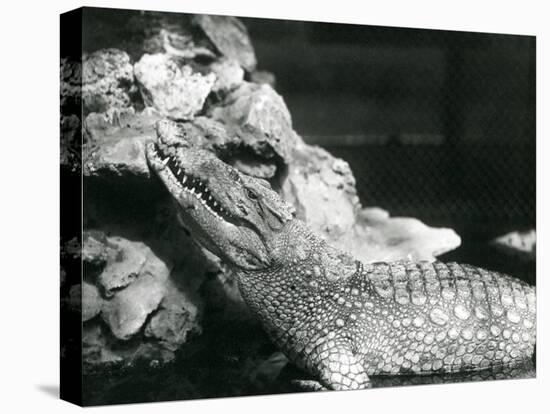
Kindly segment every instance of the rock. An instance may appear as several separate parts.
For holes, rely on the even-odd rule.
[[[83,261],[87,264],[91,264],[100,269],[97,276],[85,273],[85,277],[97,279],[97,283],[101,288],[106,297],[111,297],[117,292],[131,284],[135,280],[145,275],[153,275],[161,281],[165,281],[170,273],[168,266],[154,254],[152,250],[144,243],[140,241],[131,241],[119,236],[106,236],[102,231],[88,231],[83,232]]]
[[[93,318],[99,314],[101,310],[103,304],[103,300],[96,286],[86,282],[82,282],[82,321],[85,322]]]
[[[536,232],[534,228],[526,231],[514,231],[498,237],[493,240],[492,244],[502,251],[513,256],[527,260],[534,260],[536,256]]]
[[[277,170],[277,164],[269,161],[264,161],[256,159],[243,159],[237,158],[232,160],[227,160],[227,162],[247,175],[263,179],[268,181],[275,177]]]
[[[105,301],[101,312],[102,318],[109,327],[114,336],[121,340],[127,340],[139,331],[144,324],[147,318],[159,305],[165,293],[165,286],[162,279],[162,275],[153,275],[148,273],[142,275],[133,283],[126,288],[117,292],[112,299]]]
[[[276,89],[276,78],[274,74],[270,72],[266,71],[260,71],[256,70],[250,74],[250,81],[257,84],[266,84],[270,86],[274,89]]]
[[[136,91],[134,83],[133,67],[130,61],[129,55],[125,52],[117,49],[102,49],[84,57],[82,65],[82,89],[83,111],[85,115],[91,112],[103,112],[113,108],[126,108],[131,106],[131,97]]]
[[[162,346],[170,351],[175,351],[186,342],[190,333],[199,333],[201,328],[198,322],[198,317],[199,309],[196,304],[197,303],[174,286],[169,284],[167,289],[167,293],[163,300],[159,309],[151,318],[145,329],[144,333],[146,337],[157,339]]]
[[[213,60],[216,58],[216,54],[207,47],[195,44],[192,34],[184,29],[181,25],[170,24],[166,24],[157,30],[144,41],[143,50],[149,54],[164,53],[171,56],[187,59],[204,58],[209,58]]]
[[[285,160],[282,155],[281,151],[287,151],[286,147],[271,139],[257,130],[248,131],[243,129],[238,125],[226,125],[206,117],[198,117],[190,122],[175,122],[168,120],[160,121],[157,125],[157,133],[169,142],[177,143],[184,140],[191,145],[210,150],[226,162],[240,169],[247,174],[260,178],[269,179],[281,170],[285,170]]]
[[[142,97],[146,105],[154,107],[164,116],[176,119],[192,119],[203,107],[204,103],[214,84],[216,79],[214,74],[203,75],[195,72],[187,65],[180,67],[175,61],[165,54],[146,54],[134,65],[134,72],[139,85]]]
[[[83,152],[83,175],[88,176],[117,177],[124,176],[135,176],[149,178],[150,173],[145,156],[145,142],[155,139],[156,135],[154,126],[156,121],[160,119],[160,115],[150,108],[136,114],[132,108],[128,110],[107,112],[102,114],[94,113],[88,115],[85,120],[86,143]]]
[[[73,238],[67,241],[62,247],[62,255],[71,257],[74,259],[80,259],[82,255],[81,250],[81,244],[78,239],[77,237],[73,237]]]
[[[113,363],[126,365],[141,360],[165,363],[173,360],[175,351],[189,341],[190,335],[201,331],[201,319],[202,299],[197,293],[204,279],[205,272],[218,272],[220,267],[210,267],[199,249],[181,229],[173,225],[175,218],[162,212],[168,212],[163,202],[156,209],[160,213],[151,215],[149,221],[136,223],[134,216],[127,223],[116,217],[109,218],[98,216],[97,221],[106,227],[106,231],[86,230],[83,235],[84,281],[82,294],[84,330],[88,338],[84,343],[83,357],[86,369]],[[122,236],[106,236],[115,232],[130,233],[134,241]],[[175,266],[167,266],[166,261],[174,259]],[[99,304],[101,318],[96,317]],[[100,295],[97,286],[105,295],[105,299]]]
[[[460,244],[461,240],[454,230],[446,228],[433,228],[426,225],[417,219],[404,217],[390,217],[388,212],[377,208],[364,208],[357,214],[357,220],[352,232],[342,237],[338,244],[340,248],[350,251],[355,257],[366,262],[403,260],[422,261],[420,260],[434,261],[437,256],[457,248]]]
[[[89,322],[83,325],[82,334],[82,357],[85,368],[91,365],[119,362],[123,358],[112,355],[109,355],[106,336],[103,334],[100,323]]]
[[[86,263],[90,264],[95,267],[103,267],[109,258],[109,249],[107,246],[107,240],[105,234],[101,232],[87,230],[83,232],[83,237],[82,260]]]
[[[142,243],[134,243],[118,237],[114,237],[109,240],[110,253],[107,262],[100,276],[98,281],[107,297],[111,296],[118,290],[125,287],[138,278],[146,262],[147,258],[150,254],[150,249]]]
[[[362,209],[355,188],[355,180],[348,164],[344,161],[334,157],[321,148],[300,143],[295,148],[289,165],[288,176],[282,188],[282,196],[295,206],[298,217],[307,222],[315,232],[323,236],[336,247],[351,253],[358,259],[366,262],[400,260],[426,260],[433,261],[437,256],[454,249],[460,245],[461,239],[452,229],[432,228],[413,218],[390,218],[388,212],[375,208]]]
[[[257,63],[255,53],[246,28],[239,19],[231,16],[197,15],[194,19],[195,23],[202,29],[218,50],[223,55],[238,62],[246,70],[250,72],[254,70]]]
[[[89,157],[84,164],[84,175],[89,176],[122,176],[127,175],[142,176],[149,177],[149,170],[144,157],[145,151],[145,139],[121,138],[119,139],[99,146],[97,151],[93,151],[89,153]]]
[[[335,158],[322,148],[311,146],[301,143],[293,151],[287,179],[283,186],[283,197],[295,206],[297,213],[297,217],[308,223],[314,231],[332,241],[336,241],[351,230],[355,224],[356,211],[360,208],[359,201],[355,188],[355,181],[349,166],[345,161]]]
[[[214,92],[221,93],[228,92],[238,87],[244,81],[244,71],[235,60],[221,58],[223,59],[213,62],[209,67],[216,76],[216,80],[212,89]]]
[[[130,367],[145,362],[152,366],[169,363],[174,359],[174,353],[168,350],[154,342],[127,341],[122,343],[118,339],[106,334],[100,322],[94,320],[84,324],[83,328],[82,349],[83,368],[85,374],[99,373],[104,376],[108,368],[115,368]]]
[[[242,131],[251,133],[251,139],[266,142],[288,163],[292,149],[301,141],[293,130],[291,116],[282,98],[268,85],[260,85],[249,83],[243,83],[240,87],[227,96],[221,104],[210,108],[208,113],[212,118],[225,124],[228,130],[237,125]],[[241,138],[246,139],[246,135]]]
[[[97,281],[102,287],[107,296],[112,296],[114,292],[119,290],[127,286],[135,280],[140,278],[145,275],[153,275],[160,280],[166,280],[170,271],[164,262],[157,258],[148,246],[141,242],[135,242],[127,240],[121,237],[108,237],[108,244],[110,253],[106,264]]]

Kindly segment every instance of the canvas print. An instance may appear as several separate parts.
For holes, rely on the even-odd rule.
[[[535,377],[536,316],[535,127],[535,36],[479,33],[131,10],[82,8],[61,15],[60,105],[61,161],[61,397],[79,405],[95,405],[338,390],[368,392],[373,388]]]

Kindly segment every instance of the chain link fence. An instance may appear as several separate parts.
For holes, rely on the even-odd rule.
[[[526,36],[287,21],[244,19],[255,45],[260,65],[274,72],[277,79],[277,89],[284,97],[292,114],[295,127],[308,142],[320,144],[349,162],[355,174],[359,194],[364,205],[384,207],[394,215],[415,216],[433,225],[451,226],[464,235],[493,237],[506,231],[535,226],[535,37]]]

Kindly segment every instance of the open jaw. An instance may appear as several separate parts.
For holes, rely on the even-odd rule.
[[[148,161],[167,187],[173,197],[189,208],[193,208],[197,207],[196,203],[199,203],[216,218],[228,222],[232,221],[232,215],[221,205],[205,182],[185,169],[177,159],[177,148],[163,145],[161,146],[155,143],[148,143],[146,149]]]
[[[187,148],[180,146],[168,145],[161,142],[147,144],[146,149],[147,160],[150,167],[156,173],[176,202],[178,209],[178,217],[197,241],[213,253],[242,269],[258,269],[269,265],[269,255],[259,228],[250,221],[246,211],[242,212],[231,204],[239,193],[244,191],[243,183],[230,177],[238,173],[206,150]]]

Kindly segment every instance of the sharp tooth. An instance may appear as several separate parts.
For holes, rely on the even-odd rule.
[[[217,206],[217,202],[215,201],[213,201],[213,206]]]
[[[162,161],[163,165],[165,165],[166,166],[169,160],[169,157],[168,157]]]
[[[182,180],[182,184],[186,182],[187,178],[188,177],[184,175],[183,179]]]
[[[181,174],[182,170],[181,172],[181,168],[178,168],[177,173],[178,175]]]

